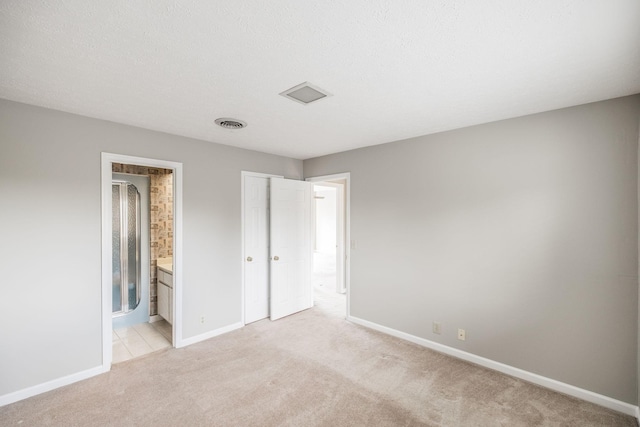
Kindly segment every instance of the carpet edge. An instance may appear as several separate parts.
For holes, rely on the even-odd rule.
[[[354,316],[348,316],[347,320],[355,324],[411,342],[438,352],[482,366],[526,381],[588,402],[634,417],[640,421],[640,407],[603,395],[565,383],[537,374],[467,352],[413,335]]]

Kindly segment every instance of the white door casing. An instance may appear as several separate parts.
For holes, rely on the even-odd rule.
[[[270,183],[270,274],[271,280],[270,317],[272,321],[312,307],[313,303],[313,294],[310,280],[311,264],[312,260],[311,229],[312,184],[304,181],[287,180],[280,178],[271,178]]]
[[[246,324],[269,317],[269,225],[268,221],[269,213],[269,178],[256,176],[245,176],[243,186],[244,216],[243,220],[244,228],[244,271],[245,293],[244,299],[245,309],[244,323]]]
[[[346,228],[345,224],[346,220],[345,201],[345,189],[344,185],[340,185],[337,187],[336,214],[336,247],[336,291],[340,293],[346,293],[346,282],[345,278],[346,274],[345,270],[346,256],[345,246]]]

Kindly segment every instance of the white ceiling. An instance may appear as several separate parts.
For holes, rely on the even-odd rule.
[[[627,95],[640,92],[640,0],[439,0],[351,0],[347,1],[255,0],[236,1],[118,0],[1,0],[0,5],[0,98],[7,99],[214,142],[302,159],[476,124]],[[306,107],[277,94],[307,80],[334,95]],[[244,130],[224,130],[213,123],[219,117],[233,117],[249,123]]]

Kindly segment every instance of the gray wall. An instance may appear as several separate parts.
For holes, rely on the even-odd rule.
[[[351,308],[352,315],[637,405],[638,299],[638,156],[640,97],[636,96],[561,110],[388,144],[305,161],[306,177],[351,171],[352,235],[358,246],[352,253]],[[0,396],[101,365],[100,152],[107,152],[176,161],[184,163],[184,339],[240,321],[240,170],[249,170],[301,178],[302,162],[0,100],[0,195],[2,294],[0,301]],[[431,334],[432,320],[443,322],[443,335]],[[468,330],[465,343],[454,339],[457,327]]]
[[[101,152],[106,152],[182,162],[184,166],[183,209],[184,246],[183,339],[241,321],[241,210],[240,189],[241,170],[278,174],[297,179],[303,177],[301,161],[218,145],[11,102],[0,100],[0,221],[1,226],[0,263],[2,274],[0,308],[0,396],[101,365],[101,219],[100,186]],[[202,314],[207,320],[204,325],[198,321]]]
[[[351,252],[351,315],[627,402],[637,405],[638,274],[638,120],[640,116],[640,97],[635,96],[570,108],[371,147],[304,161],[305,177],[351,171],[351,229],[357,248]],[[431,333],[432,320],[443,322],[442,336]],[[457,327],[466,329],[466,342],[456,340]]]

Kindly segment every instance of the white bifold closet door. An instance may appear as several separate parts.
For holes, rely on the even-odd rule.
[[[244,247],[245,317],[246,324],[269,317],[269,212],[269,178],[254,176],[246,176],[244,180]]]
[[[312,261],[311,226],[312,184],[308,182],[276,178],[270,178],[270,317],[272,321],[312,307],[313,303],[313,295],[310,278]]]

